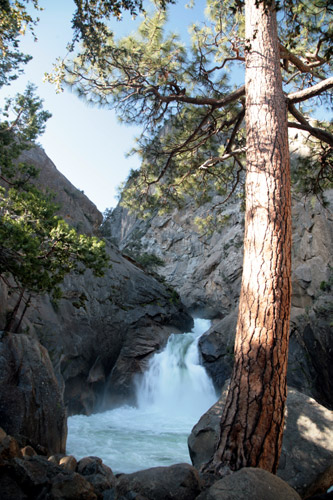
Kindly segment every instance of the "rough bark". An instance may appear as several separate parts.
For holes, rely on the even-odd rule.
[[[246,32],[246,111],[247,157],[246,201],[243,275],[235,347],[235,359],[231,383],[221,423],[221,438],[212,461],[202,470],[222,475],[231,470],[237,470],[243,467],[259,467],[276,473],[281,450],[286,394],[286,377],[291,288],[291,211],[289,157],[287,129],[287,103],[282,91],[278,42],[274,2],[258,2],[254,0],[247,0],[245,4]]]

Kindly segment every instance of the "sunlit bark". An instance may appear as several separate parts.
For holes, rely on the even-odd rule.
[[[259,2],[255,0],[246,0],[246,111],[247,157],[246,201],[243,275],[235,347],[235,362],[228,396],[221,422],[221,435],[219,445],[212,461],[204,470],[222,475],[228,470],[236,470],[248,466],[260,467],[272,472],[276,471],[281,450],[286,392],[286,377],[291,287],[291,208],[289,158],[287,128],[287,104],[282,89],[276,19],[273,2]]]

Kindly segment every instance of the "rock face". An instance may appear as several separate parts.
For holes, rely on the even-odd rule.
[[[175,293],[167,286],[146,274],[134,263],[122,256],[118,249],[109,243],[107,249],[112,267],[103,278],[95,278],[89,270],[82,276],[71,275],[66,278],[64,285],[64,298],[55,304],[48,296],[36,298],[26,314],[22,329],[47,348],[60,386],[64,393],[65,402],[69,413],[88,413],[125,402],[134,402],[133,378],[145,368],[148,357],[165,344],[171,332],[191,331],[193,321]],[[39,181],[56,192],[55,202],[64,203],[59,213],[76,227],[92,235],[101,222],[101,215],[93,204],[61,175],[42,150],[36,148],[25,153],[24,159],[29,160],[41,169]],[[5,324],[6,313],[13,307],[14,299],[4,286],[0,286],[0,296],[2,307],[0,311],[0,327]]]
[[[159,268],[159,273],[164,276],[169,283],[176,288],[186,306],[205,318],[222,318],[236,306],[238,298],[242,268],[243,215],[239,208],[239,204],[229,204],[226,208],[224,214],[228,221],[220,230],[205,234],[200,233],[194,221],[196,217],[203,218],[212,212],[214,204],[222,201],[222,197],[215,197],[213,203],[197,208],[190,202],[184,209],[175,211],[167,215],[153,217],[147,221],[137,220],[119,205],[114,210],[110,218],[109,230],[110,236],[119,246],[121,250],[134,253],[139,251],[143,252],[154,253],[164,261],[164,266]]]
[[[153,217],[147,221],[139,221],[118,205],[109,218],[107,230],[122,251],[155,253],[166,265],[159,268],[159,272],[179,293],[183,302],[197,315],[215,320],[210,335],[200,342],[205,366],[213,377],[216,386],[220,388],[229,376],[232,363],[233,342],[242,268],[243,216],[240,203],[230,203],[224,207],[224,224],[217,230],[200,234],[194,219],[216,213],[216,206],[221,200],[217,195],[212,202],[198,208],[190,201],[185,208],[160,217]],[[291,335],[290,340],[288,383],[313,397],[329,408],[333,408],[333,390],[331,382],[333,375],[333,349],[332,345],[333,295],[333,189],[325,193],[328,204],[325,209],[316,199],[293,199],[293,254]]]
[[[102,222],[102,215],[93,203],[88,199],[86,195],[71,184],[65,176],[59,172],[54,164],[46,154],[42,148],[36,147],[24,152],[20,157],[20,161],[28,162],[35,166],[39,171],[39,175],[36,184],[40,187],[47,187],[55,196],[55,200],[60,206],[59,212],[66,222],[77,229],[79,233],[91,234],[97,230]]]
[[[23,334],[8,334],[2,333],[0,341],[0,424],[7,433],[15,436],[21,435],[23,439],[27,438],[33,446],[41,445],[50,453],[64,453],[66,444],[67,430],[66,414],[61,393],[46,349],[35,340],[30,338]]]
[[[283,443],[278,472],[278,476],[286,482],[303,496],[314,492],[310,489],[317,483],[316,493],[324,493],[333,483],[333,413],[319,404],[314,400],[292,388],[288,388],[286,422],[283,439]],[[194,427],[188,441],[191,459],[195,466],[199,467],[210,459],[214,452],[219,436],[219,423],[225,400],[227,387],[225,388],[219,401],[205,413]]]

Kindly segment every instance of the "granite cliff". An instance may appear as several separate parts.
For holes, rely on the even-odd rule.
[[[242,270],[243,225],[243,214],[240,202],[231,202],[224,206],[224,224],[214,230],[200,231],[194,220],[214,213],[222,199],[217,196],[210,202],[199,208],[190,199],[186,207],[163,216],[154,216],[145,221],[139,220],[119,205],[113,211],[105,224],[110,237],[119,247],[121,251],[133,255],[140,253],[154,254],[165,263],[157,270],[177,291],[185,305],[196,315],[213,319],[213,326],[200,341],[201,350],[204,363],[219,389],[230,375],[233,352],[233,345]],[[333,315],[332,302],[333,286],[333,190],[324,193],[328,204],[324,207],[315,197],[306,199],[293,195],[293,265],[292,284],[293,288],[288,383],[317,400],[329,408],[333,408],[333,394],[331,385],[333,364],[332,327]]]

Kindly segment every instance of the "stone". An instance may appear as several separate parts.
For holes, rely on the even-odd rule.
[[[78,462],[77,467],[77,472],[83,476],[87,481],[91,483],[95,491],[99,496],[103,495],[104,491],[112,489],[115,485],[116,480],[114,475],[111,469],[103,463],[101,459],[97,457],[85,457]]]
[[[68,475],[60,474],[52,481],[49,495],[47,498],[54,500],[97,500],[98,496],[94,493],[92,485],[78,474],[74,473],[75,474]]]
[[[203,335],[199,338],[199,348],[201,353],[203,366],[211,377],[217,390],[221,390],[227,379],[229,379],[232,371],[234,359],[234,343],[237,320],[237,311],[233,311],[223,319],[214,323],[210,329]]]
[[[227,381],[218,400],[199,420],[192,430],[188,438],[188,444],[189,452],[192,463],[196,468],[200,469],[200,466],[208,462],[212,456],[217,445],[220,430],[219,426],[221,417],[226,399],[228,388],[228,381]]]
[[[4,430],[0,427],[0,466],[9,460],[16,457],[21,457],[22,455],[19,445],[15,439],[11,436],[7,435]]]
[[[333,500],[333,462],[323,473],[319,475],[316,479],[306,490],[303,497],[307,499],[321,494],[321,492],[330,492],[326,495],[330,495]],[[325,495],[327,493],[322,494]]]
[[[81,476],[74,472],[69,472],[47,460],[45,457],[37,456],[23,458],[16,458],[7,464],[7,471],[11,479],[11,487],[17,489],[27,496],[26,498],[56,500],[96,500],[98,496],[94,493],[92,485]]]
[[[77,465],[77,461],[74,456],[71,455],[69,456],[62,457],[59,461],[59,465],[69,472],[74,472],[76,469]]]
[[[197,470],[188,464],[176,464],[169,467],[159,467],[147,469],[130,474],[123,474],[117,479],[116,486],[116,498],[122,498],[140,500],[192,500],[197,497],[201,489],[200,479]]]
[[[299,494],[286,483],[278,477],[262,469],[256,468],[244,468],[216,482],[207,490],[200,494],[196,500],[288,500],[301,500]]]
[[[36,340],[24,334],[8,334],[1,335],[0,342],[0,423],[6,432],[13,436],[22,435],[28,437],[31,445],[37,450],[37,446],[46,447],[49,453],[64,452],[67,434],[67,428],[66,413],[62,397],[47,350]]]
[[[28,445],[21,449],[22,456],[25,457],[29,457],[37,455],[36,451],[30,446]]]
[[[333,444],[333,412],[320,405],[316,401],[292,388],[288,388],[286,419],[281,455],[277,474],[300,494],[304,495],[314,483],[319,485],[316,489],[319,493],[326,491],[333,482],[332,470]],[[188,440],[190,454],[193,465],[199,468],[212,457],[219,438],[219,423],[226,395],[226,387],[220,400],[208,410],[194,427]]]
[[[0,474],[1,496],[1,500],[28,500],[28,496],[11,476],[10,471],[6,468],[0,466]]]
[[[283,440],[282,451],[279,464],[278,475],[295,489],[303,496],[313,483],[319,482],[319,478],[322,477],[321,486],[317,489],[317,493],[324,493],[333,483],[333,412],[320,405],[313,399],[289,387],[287,402],[286,423]]]

